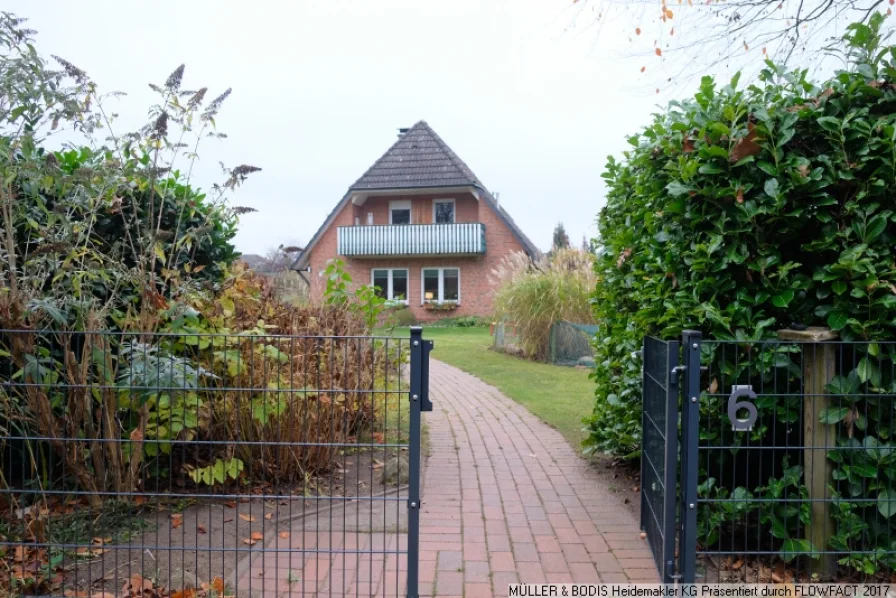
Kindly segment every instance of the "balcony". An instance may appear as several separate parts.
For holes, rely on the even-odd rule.
[[[484,254],[486,250],[485,225],[481,223],[458,223],[454,224],[426,224],[366,226],[340,226],[337,231],[337,249],[339,255],[357,258],[420,256],[467,256]]]

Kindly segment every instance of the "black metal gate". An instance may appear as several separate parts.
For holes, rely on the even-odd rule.
[[[429,354],[434,344],[413,327],[409,337],[305,336],[247,334],[0,331],[0,596],[95,596],[130,598],[210,598],[268,596],[372,596],[417,598],[421,491],[421,413],[432,409],[429,399]]]

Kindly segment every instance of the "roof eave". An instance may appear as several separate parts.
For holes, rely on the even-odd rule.
[[[454,192],[471,193],[477,200],[481,200],[481,189],[476,185],[471,184],[467,185],[438,185],[407,187],[372,188],[364,188],[354,187],[349,189],[349,193],[352,201],[355,205],[363,205],[367,198],[371,197],[401,195],[412,195],[429,194],[433,192]]]

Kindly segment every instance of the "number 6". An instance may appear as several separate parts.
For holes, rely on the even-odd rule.
[[[751,401],[756,400],[757,396],[750,385],[734,385],[728,401],[728,417],[732,424],[732,430],[737,431],[751,431],[758,415],[757,407]],[[737,414],[740,409],[746,409],[750,415],[745,419],[738,419]],[[747,400],[737,400],[742,397],[749,399]]]

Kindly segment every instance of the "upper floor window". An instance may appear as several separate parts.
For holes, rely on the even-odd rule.
[[[411,200],[394,200],[389,202],[390,224],[396,225],[411,224]]]
[[[433,222],[436,224],[448,224],[455,223],[456,220],[455,199],[437,199],[433,201]]]

